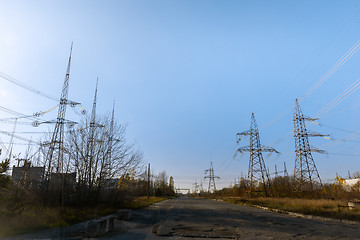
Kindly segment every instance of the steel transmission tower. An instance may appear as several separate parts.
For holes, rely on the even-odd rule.
[[[69,104],[75,105],[79,103],[69,102],[67,98],[68,96],[69,79],[71,60],[72,48],[73,44],[71,44],[70,54],[69,57],[67,69],[65,77],[61,95],[56,123],[52,136],[51,141],[49,144],[49,150],[47,154],[48,168],[48,179],[50,176],[51,171],[52,173],[52,168],[53,160],[57,161],[55,165],[56,169],[56,172],[62,172],[63,168],[63,155],[64,145],[63,147],[64,139],[64,126],[68,121],[65,120],[66,106]]]
[[[98,82],[98,78],[96,82],[96,87],[94,97],[92,111],[90,123],[89,128],[89,132],[87,144],[87,159],[89,176],[88,177],[88,182],[90,189],[92,186],[94,176],[92,174],[92,169],[95,173],[95,169],[93,169],[94,158],[94,150],[95,136],[96,120],[96,106],[97,98]]]
[[[193,183],[194,188],[194,192],[196,195],[199,191],[200,185],[198,184],[197,183],[196,179],[194,185]]]
[[[205,170],[205,174],[209,173],[209,175],[204,177],[204,179],[209,178],[209,181],[208,192],[215,191],[216,191],[215,178],[218,179],[220,179],[220,177],[214,175],[214,171],[213,166],[211,161],[210,168],[210,169]]]
[[[250,146],[241,147],[237,149],[237,152],[243,153],[244,152],[250,152],[249,168],[248,173],[248,178],[250,182],[250,193],[254,192],[257,184],[263,183],[264,188],[266,196],[272,193],[269,174],[265,165],[264,158],[263,160],[262,152],[274,152],[279,153],[277,150],[271,147],[263,146],[260,143],[259,131],[257,125],[255,118],[252,112],[250,130],[245,131],[237,134],[237,142],[239,142],[242,136],[250,136]]]
[[[287,171],[286,164],[284,161],[284,169],[283,174],[284,172],[284,178],[285,176],[288,177],[289,176]]]
[[[315,183],[322,185],[321,179],[320,177],[312,155],[312,152],[324,153],[324,151],[310,146],[309,142],[308,137],[318,137],[329,136],[314,132],[311,132],[306,129],[305,121],[313,121],[318,120],[315,118],[305,117],[302,112],[297,99],[295,101],[294,126],[295,150],[295,160],[294,177],[296,182],[295,191],[313,191]]]

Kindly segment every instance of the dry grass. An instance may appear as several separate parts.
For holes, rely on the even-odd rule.
[[[32,232],[48,228],[64,226],[113,213],[120,208],[128,208],[135,209],[142,208],[167,199],[168,198],[152,197],[148,200],[147,197],[138,197],[120,207],[109,207],[105,205],[83,208],[66,208],[62,209],[58,208],[40,207],[25,208],[15,214],[4,207],[0,205],[0,239],[9,236]]]
[[[320,216],[352,220],[360,221],[360,209],[349,209],[343,206],[347,206],[347,201],[332,200],[324,199],[306,199],[284,198],[252,198],[232,197],[223,198],[224,201],[237,204],[248,205],[256,205],[287,211],[300,213],[304,214]]]
[[[9,215],[11,214],[2,214],[0,217],[0,238],[12,235],[20,234],[25,233],[31,231],[36,231],[45,228],[63,226],[67,223],[61,218],[60,213],[57,209],[43,208],[32,208],[30,209],[25,209],[20,213],[16,214]]]
[[[138,197],[133,200],[129,206],[125,206],[132,209],[137,209],[146,207],[158,202],[163,201],[167,199],[169,199],[169,197],[150,197],[149,199],[145,196],[141,197]]]

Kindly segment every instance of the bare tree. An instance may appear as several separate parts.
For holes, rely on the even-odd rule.
[[[126,129],[125,125],[118,124],[109,117],[104,117],[97,119],[95,126],[91,130],[89,117],[85,117],[77,126],[69,128],[65,135],[63,165],[63,175],[76,174],[76,193],[80,199],[88,199],[90,195],[95,197],[92,199],[99,199],[101,191],[107,189],[110,182],[112,188],[116,188],[116,180],[123,176],[131,169],[137,169],[140,165],[142,161],[142,153],[134,148],[134,144],[128,144],[125,139]]]

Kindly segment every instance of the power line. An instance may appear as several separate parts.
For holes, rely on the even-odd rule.
[[[360,78],[359,78],[350,86],[346,89],[339,95],[334,99],[331,102],[316,113],[315,116],[319,118],[323,116],[343,101],[358,89],[360,88]]]
[[[347,53],[342,57],[338,61],[331,69],[327,72],[315,83],[313,87],[308,90],[299,100],[299,102],[303,101],[304,99],[308,97],[324,84],[339,68],[349,60],[351,56],[352,56],[359,50],[360,46],[360,40],[358,41],[357,41]]]
[[[47,98],[54,101],[59,101],[58,98],[55,97],[46,93],[36,89],[8,75],[0,71],[0,77],[1,77],[6,80],[18,86],[28,90],[32,92]]]
[[[330,68],[321,78],[317,80],[313,86],[305,92],[305,94],[300,97],[299,102],[299,103],[311,95],[325,83],[329,78],[335,74],[338,69],[342,66],[359,50],[360,46],[360,40],[359,40],[347,51],[345,55],[340,58],[335,65]],[[292,107],[290,105],[288,108],[276,116],[266,124],[265,123],[264,127],[260,129],[263,130],[270,126],[285,116],[291,111]]]
[[[16,138],[23,141],[33,143],[38,144],[40,144],[30,139],[19,136],[14,134],[14,135],[11,134],[11,133],[4,131],[0,130],[0,133],[3,134],[7,135],[11,137],[12,135],[15,139]]]
[[[2,106],[0,106],[0,110],[19,117],[16,118],[35,118],[35,116],[33,115],[26,115],[16,111],[10,109]]]
[[[42,91],[28,85],[0,71],[0,77],[18,86],[28,90],[36,94],[40,95],[49,99],[53,101],[59,102],[62,99],[60,99]],[[68,104],[73,107],[80,104],[80,103],[66,99],[66,104]]]

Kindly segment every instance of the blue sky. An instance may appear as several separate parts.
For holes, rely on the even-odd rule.
[[[222,178],[216,184],[220,187],[227,186],[242,173],[247,175],[249,154],[240,155],[233,159],[236,148],[236,133],[249,129],[251,113],[254,112],[260,130],[261,142],[265,145],[272,145],[282,153],[278,156],[265,157],[266,164],[272,173],[276,163],[280,171],[285,160],[290,173],[294,169],[294,147],[292,114],[295,98],[300,98],[309,89],[360,39],[360,2],[356,1],[80,1],[0,1],[0,71],[38,89],[55,96],[60,96],[70,47],[72,40],[74,45],[69,91],[69,98],[81,102],[86,109],[90,110],[96,80],[99,76],[98,105],[97,113],[102,114],[110,113],[114,98],[116,102],[115,116],[118,122],[128,124],[127,139],[144,152],[144,162],[150,162],[155,173],[166,169],[168,175],[174,176],[176,186],[189,187],[196,179],[199,183],[212,160],[217,175]],[[315,131],[331,134],[332,140],[310,138],[311,144],[328,151],[327,155],[313,154],[320,174],[324,181],[333,179],[336,173],[346,176],[348,171],[359,171],[358,163],[360,138],[356,135],[347,137],[351,133],[334,129],[339,128],[353,132],[360,131],[359,114],[359,92],[355,92],[319,120],[322,126],[311,124],[310,128]],[[360,77],[360,52],[357,52],[330,78],[316,91],[301,103],[302,111],[311,117]],[[53,107],[56,103],[20,88],[0,78],[0,105],[25,114],[30,114]],[[36,129],[30,126],[19,126],[16,131],[44,131],[44,127]],[[80,117],[68,108],[67,118],[76,121]],[[12,124],[1,124],[0,130],[12,131]],[[287,113],[272,125],[268,123],[288,109]],[[56,110],[45,116],[48,120],[56,118]],[[15,151],[24,153],[26,147],[18,144]],[[0,118],[10,117],[7,113],[0,112]],[[39,134],[21,136],[36,139]],[[239,146],[248,144],[247,139],[243,139]],[[4,143],[8,141],[6,136],[0,136]]]

